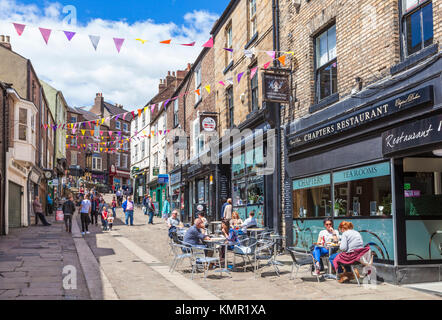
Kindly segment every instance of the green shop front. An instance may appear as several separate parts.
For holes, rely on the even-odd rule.
[[[343,221],[350,221],[361,234],[365,244],[369,244],[375,256],[375,265],[378,278],[388,282],[399,284],[434,281],[439,281],[442,268],[442,147],[441,65],[439,61],[430,65],[424,72],[411,74],[407,80],[390,81],[390,85],[365,98],[362,91],[360,96],[353,97],[295,122],[286,127],[286,163],[285,206],[284,217],[286,225],[287,244],[299,248],[309,248],[317,240],[319,232],[324,229],[323,222],[326,216],[333,219],[335,229]]]
[[[168,176],[166,175],[159,175],[153,181],[149,183],[149,188],[151,197],[155,207],[155,214],[159,216],[161,215],[164,202],[166,200],[168,193]]]

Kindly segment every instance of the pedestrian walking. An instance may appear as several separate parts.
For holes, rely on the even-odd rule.
[[[148,200],[148,195],[147,193],[144,197],[144,198],[142,202],[143,209],[143,213],[144,215],[148,215],[148,204],[149,198]]]
[[[130,225],[133,226],[133,220],[134,208],[134,204],[132,201],[131,197],[129,196],[126,201],[122,204],[123,210],[125,214],[126,217],[125,222],[126,225],[129,225],[129,219],[130,221]]]
[[[224,207],[224,211],[222,212],[224,220],[225,219],[226,219],[230,220],[232,217],[232,211],[233,209],[232,200],[233,199],[229,198],[226,203],[226,206]]]
[[[117,201],[115,196],[113,196],[113,199],[111,205],[114,219],[116,217],[116,213]]]
[[[103,206],[102,208],[101,215],[102,221],[102,225],[103,231],[108,231],[108,220],[109,216],[110,216],[106,206]]]
[[[63,212],[64,216],[64,220],[66,228],[66,232],[72,233],[72,219],[73,215],[75,212],[75,205],[73,201],[73,199],[74,199],[72,195],[70,195],[67,201],[65,201],[62,207]]]
[[[90,222],[89,214],[91,213],[91,205],[90,196],[91,195],[87,194],[84,199],[81,203],[80,213],[82,229],[82,235],[87,234],[91,234],[88,230],[88,225]]]
[[[169,198],[166,198],[163,204],[162,213],[162,217],[166,222],[169,217],[171,210],[170,205]]]
[[[52,215],[53,211],[53,201],[49,193],[47,196],[47,215]]]
[[[149,217],[149,219],[148,224],[152,224],[153,226],[153,218],[155,213],[155,209],[154,205],[152,201],[152,198],[149,194],[147,202],[147,210]]]
[[[92,191],[90,199],[91,203],[91,224],[95,224],[96,227],[98,224],[99,203],[99,198],[94,191],[93,193]]]
[[[35,198],[32,204],[33,205],[33,209],[35,216],[35,225],[38,225],[38,219],[42,220],[41,221],[44,226],[50,226],[51,224],[47,222],[47,221],[43,213],[43,210],[42,205],[39,199],[39,196],[35,196]]]
[[[118,202],[118,206],[121,206],[122,204],[122,192],[118,189],[116,193],[117,200]]]

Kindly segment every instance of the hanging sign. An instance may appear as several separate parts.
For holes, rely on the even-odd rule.
[[[200,115],[200,132],[212,132],[216,131],[217,127],[217,116],[215,115]]]
[[[282,103],[289,103],[290,99],[290,83],[288,74],[273,73],[263,72],[263,101]]]
[[[160,168],[156,167],[154,167],[153,170],[153,176],[159,176],[159,174]]]

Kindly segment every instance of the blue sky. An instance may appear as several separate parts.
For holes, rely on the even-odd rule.
[[[70,0],[66,1],[59,1],[63,6],[72,5],[77,9],[78,20],[82,25],[93,19],[99,18],[109,20],[123,20],[132,23],[149,19],[153,19],[157,23],[166,23],[173,22],[177,24],[185,23],[183,18],[185,14],[194,10],[205,10],[220,15],[226,7],[230,0],[133,0],[127,0],[123,1],[119,0]],[[17,2],[25,4],[35,4],[41,6],[53,2],[53,1],[18,0]]]
[[[10,35],[13,50],[25,57],[30,59],[39,77],[63,93],[70,106],[92,106],[96,92],[102,93],[106,101],[122,104],[129,110],[138,109],[158,93],[158,84],[169,72],[186,69],[188,63],[193,63],[202,49],[202,45],[210,38],[210,32],[216,19],[220,16],[230,0],[164,0],[154,1],[128,0],[124,1],[114,0],[49,0],[38,1],[24,0],[0,0],[0,34]],[[76,10],[77,22],[65,21],[68,14],[63,12],[66,6],[74,6]],[[38,27],[53,29],[47,45],[43,40]],[[120,53],[116,52],[113,37],[126,38]],[[101,37],[98,49],[94,51],[88,35],[97,35]],[[11,22],[26,24],[25,32],[19,37]],[[73,31],[77,33],[72,41],[68,41],[62,30]],[[195,47],[187,47],[176,45],[180,43],[190,43],[196,41]],[[172,45],[163,45],[158,42],[172,38]],[[134,40],[140,37],[149,41],[145,45]]]

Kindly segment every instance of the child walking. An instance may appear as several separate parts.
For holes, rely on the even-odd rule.
[[[108,221],[109,215],[110,217],[108,210],[107,212],[107,207],[104,206],[102,210],[102,219],[103,231],[108,231]]]

